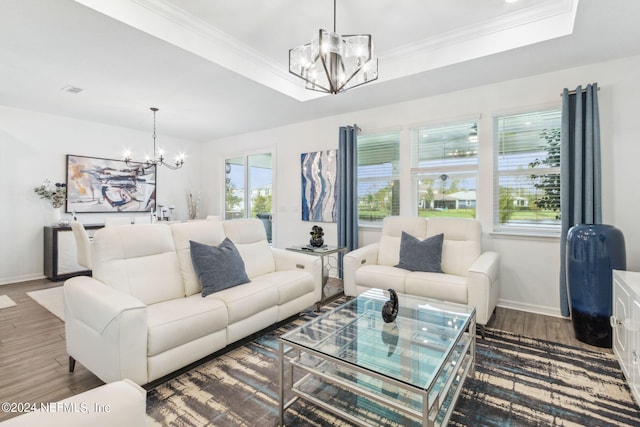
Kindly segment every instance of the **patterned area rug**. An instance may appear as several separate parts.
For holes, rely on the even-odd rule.
[[[450,421],[451,426],[640,426],[640,412],[625,382],[617,361],[611,355],[520,336],[501,331],[487,329],[486,339],[477,338],[476,376],[467,379]],[[278,335],[309,319],[307,315],[162,384],[148,392],[147,409],[150,425],[175,426],[278,426]],[[299,400],[286,412],[285,423],[289,426],[350,426],[352,425],[312,405]],[[377,419],[381,425],[394,426],[393,422]]]

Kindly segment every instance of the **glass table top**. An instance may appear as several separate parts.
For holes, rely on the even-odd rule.
[[[292,251],[307,253],[316,254],[332,254],[338,252],[345,252],[347,247],[342,246],[338,246],[326,245],[319,247],[315,247],[308,245],[300,245],[296,246],[287,247],[286,249]]]
[[[474,307],[399,294],[399,314],[393,323],[384,323],[380,310],[389,297],[388,292],[378,289],[371,289],[342,305],[282,335],[283,341],[317,352],[347,365],[351,365],[427,390],[437,378],[440,371],[453,352],[460,351],[462,337],[475,314]]]

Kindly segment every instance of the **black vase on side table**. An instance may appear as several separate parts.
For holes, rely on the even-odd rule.
[[[320,247],[324,246],[324,238],[323,240],[324,233],[322,227],[315,225],[314,225],[311,232],[310,233],[311,236],[310,241],[310,246],[313,247]]]
[[[572,320],[575,336],[579,341],[592,345],[605,348],[612,348],[612,330],[609,319],[612,314],[612,289],[613,285],[612,270],[626,270],[626,254],[624,237],[621,231],[611,225],[599,224],[579,224],[570,229],[567,236],[566,258],[568,294]]]

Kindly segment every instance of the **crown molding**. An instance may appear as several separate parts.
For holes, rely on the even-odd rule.
[[[398,78],[513,49],[568,35],[573,32],[577,8],[579,0],[547,0],[546,2],[533,6],[493,19],[396,48],[378,56],[383,68],[380,79],[388,80]]]
[[[74,0],[74,1],[178,47],[208,60],[218,65],[300,101],[310,100],[326,95],[304,89],[297,78],[289,73],[287,67],[263,55],[256,50],[194,16],[175,6],[170,1],[160,0]]]
[[[378,52],[380,75],[375,84],[490,55],[572,34],[579,0],[547,0],[502,16],[399,47],[385,52]],[[300,101],[312,100],[327,95],[318,92],[306,90],[297,78],[289,73],[287,65],[273,60],[255,49],[182,9],[169,0],[73,0],[79,3],[135,28],[208,60],[236,73]]]

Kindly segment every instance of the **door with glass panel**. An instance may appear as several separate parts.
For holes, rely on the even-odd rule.
[[[225,162],[225,219],[250,218],[258,218],[264,223],[268,241],[272,242],[272,153],[261,153],[227,158]]]

